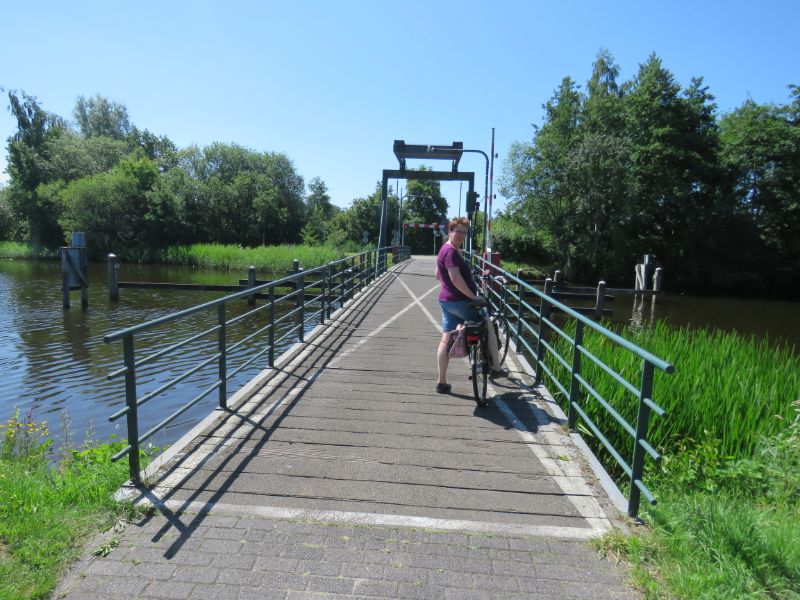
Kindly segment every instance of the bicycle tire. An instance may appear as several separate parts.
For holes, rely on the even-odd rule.
[[[495,331],[497,335],[498,343],[502,344],[499,350],[499,363],[498,368],[504,364],[508,352],[510,339],[510,331],[507,319],[501,313],[495,316]]]
[[[470,351],[471,377],[473,386],[474,398],[477,405],[483,407],[488,404],[487,395],[489,369],[488,362],[485,351],[483,349],[483,342],[470,347]]]

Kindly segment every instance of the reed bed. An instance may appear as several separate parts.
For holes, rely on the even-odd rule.
[[[161,252],[156,262],[167,264],[182,265],[231,270],[242,270],[254,265],[259,272],[278,273],[286,272],[291,268],[293,260],[298,259],[302,268],[313,268],[345,256],[344,252],[328,246],[283,245],[246,248],[235,245],[207,244],[195,244],[186,246],[171,246]]]
[[[673,328],[662,320],[648,328],[625,327],[620,333],[623,337],[672,363],[676,370],[672,376],[656,371],[653,399],[669,413],[666,418],[652,417],[648,440],[668,453],[680,450],[690,442],[699,443],[707,439],[714,440],[722,454],[742,458],[753,456],[762,438],[772,436],[783,430],[794,416],[793,403],[800,398],[800,361],[790,346],[722,330]],[[641,378],[642,360],[588,328],[583,345],[591,352],[637,387]],[[636,423],[638,401],[590,361],[583,359],[583,372],[588,381],[631,423]],[[630,436],[610,419],[596,400],[584,394],[580,402],[592,419],[601,425],[601,430],[610,432],[616,447],[627,449],[631,442]],[[571,347],[560,337],[555,344],[561,355],[571,361]],[[568,374],[555,360],[550,360],[562,383],[569,381]],[[566,328],[574,332],[574,325]]]

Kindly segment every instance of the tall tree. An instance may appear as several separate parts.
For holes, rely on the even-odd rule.
[[[99,95],[89,98],[81,96],[77,99],[73,114],[82,135],[87,138],[98,136],[103,136],[118,139],[125,139],[131,131],[131,126],[126,107],[122,104],[115,103]]]
[[[60,244],[63,240],[63,233],[57,221],[59,207],[52,205],[48,198],[40,198],[36,190],[42,183],[47,183],[45,163],[50,157],[49,142],[59,137],[67,127],[64,120],[42,109],[35,98],[23,92],[19,94],[11,90],[8,95],[10,103],[9,109],[17,122],[17,132],[8,139],[8,170],[10,177],[8,198],[15,220],[25,228],[20,231],[20,235],[28,238],[35,247],[43,245],[52,247]]]

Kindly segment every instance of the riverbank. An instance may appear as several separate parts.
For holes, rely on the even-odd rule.
[[[135,516],[137,510],[130,505],[116,502],[111,496],[127,478],[127,460],[111,463],[110,456],[125,445],[118,441],[85,447],[65,453],[53,467],[50,454],[53,443],[46,422],[35,422],[30,416],[21,420],[18,414],[0,425],[0,552],[0,598],[23,599],[49,597],[64,569],[78,557],[89,538]],[[100,555],[113,547],[113,535],[107,544],[92,550]]]
[[[624,337],[676,364],[675,375],[656,377],[655,399],[668,413],[666,418],[652,417],[649,439],[665,457],[661,467],[648,465],[646,480],[660,502],[656,507],[645,506],[641,515],[646,524],[631,538],[613,534],[597,542],[599,550],[631,564],[635,581],[648,598],[790,598],[800,589],[800,360],[785,346],[774,347],[764,340],[724,332],[671,327],[659,322],[654,328],[622,329]],[[584,339],[589,350],[626,377],[634,380],[639,368],[612,355],[607,345]],[[630,437],[588,401],[589,412],[617,448],[627,447]],[[615,406],[629,422],[636,418],[636,402],[617,402]],[[609,388],[597,384],[597,391],[605,398],[618,398]],[[626,482],[610,460],[606,465],[624,488]],[[601,460],[609,455],[596,442],[595,449]],[[594,373],[587,378],[593,382],[600,381]]]

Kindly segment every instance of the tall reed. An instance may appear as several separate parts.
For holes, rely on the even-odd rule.
[[[326,246],[287,245],[246,248],[235,245],[207,244],[194,244],[186,246],[171,246],[161,252],[158,260],[166,264],[185,265],[220,269],[239,270],[254,266],[261,272],[280,273],[290,270],[293,260],[298,259],[302,268],[312,268],[343,257],[344,253],[336,249]]]
[[[800,361],[789,346],[721,330],[676,328],[660,321],[650,328],[624,328],[620,333],[627,339],[675,365],[675,373],[671,375],[656,372],[653,399],[669,413],[666,418],[652,417],[648,438],[652,444],[669,452],[683,448],[688,443],[713,439],[723,454],[742,458],[754,455],[762,439],[773,436],[787,427],[794,415],[793,404],[800,396]],[[642,360],[596,333],[587,329],[584,345],[595,355],[637,387],[641,379]],[[631,423],[636,423],[638,400],[589,361],[583,359],[583,376]],[[630,435],[611,419],[596,400],[582,392],[581,404],[593,420],[601,425],[618,449],[627,451],[632,443]],[[565,340],[560,337],[556,344],[561,355],[571,361],[571,349]],[[569,381],[567,371],[559,366],[554,367],[563,383]],[[548,364],[555,365],[557,361],[550,359]]]

